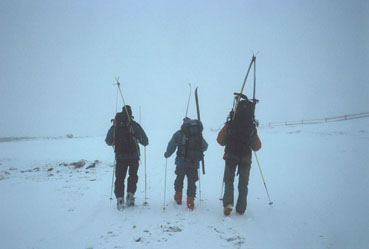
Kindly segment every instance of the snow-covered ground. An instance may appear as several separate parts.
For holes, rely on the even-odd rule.
[[[217,132],[206,131],[204,136],[210,145],[205,155],[206,175],[201,175],[201,201],[197,197],[195,211],[189,212],[184,205],[178,206],[173,202],[174,156],[168,159],[168,172],[166,184],[166,209],[163,213],[165,173],[165,160],[163,156],[167,143],[174,132],[146,130],[151,143],[147,148],[147,194],[149,206],[143,205],[145,195],[144,158],[140,167],[138,188],[135,207],[125,209],[121,212],[116,209],[115,199],[110,201],[113,166],[113,150],[105,144],[104,137],[61,139],[41,139],[0,143],[0,248],[15,249],[38,248],[198,248],[301,249],[323,248],[362,249],[369,245],[369,119],[362,119],[326,124],[271,128],[258,130],[264,146],[258,154],[270,195],[274,205],[270,206],[255,158],[250,178],[248,208],[244,216],[233,214],[229,217],[224,217],[220,196],[224,163],[222,159],[223,149],[215,141]],[[82,168],[70,164],[81,160],[86,160]]]

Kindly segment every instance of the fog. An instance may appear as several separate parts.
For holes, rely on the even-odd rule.
[[[369,45],[369,3],[365,1],[190,1],[183,2],[165,1],[52,1],[14,1],[2,0],[0,4],[0,55],[0,136],[57,136],[69,133],[79,136],[91,136],[105,134],[116,111],[117,93],[115,78],[119,76],[126,103],[131,105],[136,121],[140,117],[143,127],[150,132],[160,128],[173,131],[178,128],[185,114],[190,82],[193,90],[198,85],[200,102],[201,115],[205,128],[217,128],[222,125],[232,106],[234,93],[240,90],[253,53],[256,53],[256,98],[260,100],[256,110],[256,116],[260,123],[322,117],[363,112],[369,110]],[[251,72],[244,92],[251,97],[253,72]],[[192,97],[189,110],[189,117],[195,117],[195,105]],[[118,109],[122,108],[122,101],[118,97]]]

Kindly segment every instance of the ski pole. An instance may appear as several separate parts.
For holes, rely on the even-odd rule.
[[[198,174],[199,182],[199,190],[200,202],[200,204],[202,200],[201,193],[201,179],[200,174]]]
[[[144,161],[145,177],[145,200],[144,205],[148,205],[147,198],[147,181],[146,166],[146,145],[144,148]]]
[[[113,172],[112,179],[111,190],[110,201],[112,200],[113,186],[115,174],[116,166],[116,158],[114,162]],[[117,87],[116,98],[116,108],[115,113],[117,113],[118,103],[118,89]],[[114,143],[115,145],[115,128],[114,126],[113,135],[113,144],[115,147]],[[115,122],[113,124],[115,127]]]
[[[115,173],[116,165],[116,159],[114,165],[113,169],[112,182],[111,186],[111,190],[110,201],[112,200],[113,186]]]
[[[192,87],[190,83],[188,83],[188,84],[190,88],[190,93],[188,99],[186,111],[185,115],[185,119],[187,117],[189,105],[191,96]]]
[[[145,198],[144,205],[148,205],[147,198],[147,181],[146,164],[146,146],[144,146],[144,167],[145,183]],[[141,126],[141,106],[139,106],[139,123]]]
[[[261,175],[264,185],[264,186],[266,190],[267,195],[269,199],[269,205],[272,205],[273,203],[270,198],[267,187],[265,181],[262,171],[257,155],[255,151],[254,150],[254,154],[257,161],[258,165]]]
[[[255,97],[256,87],[256,58],[257,57],[253,56],[254,60],[254,81],[253,96],[253,100],[256,101]]]
[[[167,160],[166,158],[165,165],[165,174],[164,189],[164,197],[163,208],[163,212],[165,212],[166,206],[166,188],[167,172]]]
[[[222,202],[223,198],[223,192],[224,186],[224,182],[223,180],[222,185],[221,192],[219,200],[221,200]]]
[[[224,179],[226,168],[226,164],[224,170],[222,185],[221,192],[221,194],[219,200],[223,200],[223,192],[225,184]]]

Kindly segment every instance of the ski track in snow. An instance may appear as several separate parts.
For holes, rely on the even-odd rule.
[[[138,189],[136,195],[136,206],[117,211],[115,197],[110,201],[113,160],[113,150],[104,144],[103,138],[91,138],[45,141],[23,141],[0,143],[0,192],[2,199],[0,210],[0,248],[84,248],[88,249],[107,248],[251,248],[364,248],[369,242],[367,238],[369,221],[367,213],[369,206],[367,176],[369,134],[365,124],[359,129],[354,130],[337,126],[312,126],[277,128],[259,131],[263,144],[259,157],[270,195],[275,204],[270,208],[256,162],[253,163],[249,187],[248,208],[245,215],[239,216],[234,212],[228,217],[224,217],[219,199],[224,162],[221,158],[224,149],[214,142],[216,133],[210,132],[204,135],[210,146],[205,155],[207,175],[201,175],[201,203],[198,192],[194,211],[187,210],[184,196],[183,205],[176,205],[173,199],[174,157],[168,159],[168,176],[166,184],[166,208],[163,212],[164,170],[165,159],[161,156],[171,135],[158,132],[147,132],[151,142],[147,149],[148,205],[144,205],[144,165],[140,165]],[[79,168],[69,164],[85,159],[85,164]],[[347,165],[356,166],[355,170],[347,170]]]

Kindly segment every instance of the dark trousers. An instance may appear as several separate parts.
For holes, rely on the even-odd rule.
[[[198,169],[196,168],[185,168],[181,166],[177,166],[175,172],[177,176],[174,183],[174,188],[176,192],[182,192],[183,187],[184,177],[187,176],[187,197],[196,197],[196,182],[198,179]]]
[[[115,183],[115,187],[114,191],[116,198],[123,197],[124,197],[125,184],[124,184],[127,172],[128,171],[129,173],[127,191],[134,194],[135,193],[137,188],[138,176],[137,174],[139,166],[138,160],[118,160],[117,159],[116,164],[115,177],[116,175]]]
[[[234,205],[234,180],[237,167],[238,166],[239,181],[238,184],[238,197],[236,207],[237,212],[245,212],[247,205],[248,184],[249,180],[250,171],[251,165],[247,163],[241,163],[236,161],[230,160],[226,160],[226,164],[225,168],[224,177],[225,189],[223,199],[223,206],[230,204]]]

